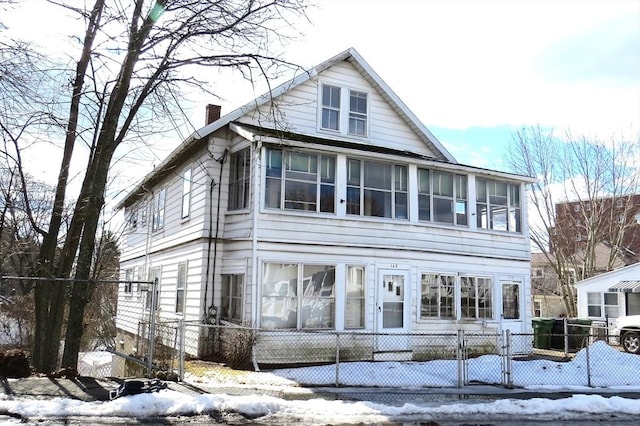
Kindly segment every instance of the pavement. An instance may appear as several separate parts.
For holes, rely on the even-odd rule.
[[[596,394],[604,396],[621,396],[627,398],[640,399],[640,389],[623,390],[619,389],[593,388],[561,391],[553,390],[510,389],[498,386],[484,385],[471,385],[458,388],[424,388],[410,389],[388,388],[338,387],[264,387],[252,385],[244,385],[197,386],[183,382],[165,381],[167,388],[194,396],[210,393],[241,396],[246,395],[268,395],[287,400],[305,400],[319,398],[330,400],[371,401],[394,405],[401,405],[407,402],[434,403],[467,401],[466,402],[494,400],[499,399],[565,398],[575,394]],[[45,399],[58,397],[87,401],[109,401],[111,396],[123,383],[124,379],[106,378],[102,379],[89,377],[67,378],[30,377],[19,379],[8,379],[0,378],[0,393],[8,396],[40,398]],[[149,379],[134,379],[146,381]]]

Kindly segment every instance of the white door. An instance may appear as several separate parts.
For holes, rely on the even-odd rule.
[[[525,317],[522,293],[523,289],[522,282],[517,280],[505,280],[500,281],[501,295],[501,328],[502,332],[508,330],[512,333],[511,348],[512,353],[530,353],[532,349],[532,340],[530,335],[525,335],[526,330],[524,326]]]
[[[376,297],[377,297],[376,317],[377,331],[382,334],[378,337],[377,349],[381,351],[402,350],[407,350],[408,336],[394,336],[391,334],[401,334],[409,332],[409,312],[410,308],[409,299],[409,289],[408,272],[404,271],[384,269],[380,269],[378,273]]]

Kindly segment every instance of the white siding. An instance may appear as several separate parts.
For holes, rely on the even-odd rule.
[[[284,95],[275,100],[278,110],[279,127],[283,126],[289,131],[331,139],[337,138],[367,145],[381,146],[430,156],[435,156],[428,148],[379,94],[350,63],[342,62],[328,69],[320,76],[312,79],[289,91]],[[346,87],[366,91],[369,95],[369,136],[365,138],[318,131],[318,105],[319,87],[320,83],[327,83],[341,87]],[[246,116],[241,121],[252,124],[266,126],[273,125],[273,117],[269,106],[265,106],[260,109],[259,114],[252,117]]]

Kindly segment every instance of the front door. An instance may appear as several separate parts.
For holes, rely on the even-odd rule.
[[[380,334],[377,345],[377,350],[382,351],[403,350],[407,349],[408,336],[394,336],[394,334],[404,334],[409,332],[409,292],[408,271],[380,269],[378,273],[376,298],[377,296],[376,317],[377,330]]]
[[[510,280],[508,281],[500,281],[502,301],[501,318],[502,331],[509,330],[514,333],[521,333],[525,331],[522,328],[523,319],[522,316],[522,296],[521,298],[522,284],[520,281]]]

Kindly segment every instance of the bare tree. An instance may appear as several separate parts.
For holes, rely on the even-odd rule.
[[[538,181],[529,187],[529,218],[530,238],[537,251],[543,253],[558,278],[559,288],[568,316],[577,317],[574,282],[613,269],[622,256],[628,255],[630,246],[636,243],[631,237],[639,235],[635,215],[640,208],[635,196],[639,191],[638,156],[640,146],[638,136],[633,140],[600,140],[566,134],[563,138],[556,137],[552,130],[546,130],[539,127],[522,128],[514,134],[507,157],[507,163],[514,172],[537,177]],[[626,262],[638,261],[637,257]]]
[[[294,18],[305,17],[305,0],[135,0],[128,2],[97,0],[87,10],[76,2],[52,1],[82,19],[87,26],[84,35],[75,39],[81,43],[73,71],[68,74],[70,83],[65,105],[69,107],[62,120],[51,113],[45,116],[64,128],[63,151],[49,223],[42,231],[42,243],[39,255],[38,276],[52,280],[38,283],[35,289],[36,322],[33,364],[38,371],[49,372],[57,368],[59,342],[62,336],[63,313],[68,312],[62,367],[75,369],[83,330],[84,311],[91,292],[91,276],[97,229],[110,167],[119,146],[148,139],[149,135],[168,130],[166,117],[180,111],[180,93],[186,88],[215,95],[207,89],[212,69],[234,69],[252,81],[258,76],[264,76],[267,83],[286,69],[298,68],[284,61],[273,49],[282,47],[295,25]],[[67,228],[62,227],[71,166],[77,143],[89,152],[84,179]],[[74,280],[69,289],[69,307],[65,310],[66,286],[59,284],[59,279],[68,277]],[[17,136],[8,125],[5,131],[19,150]]]

